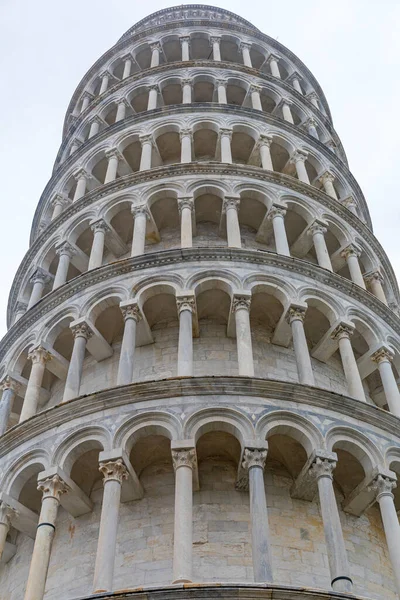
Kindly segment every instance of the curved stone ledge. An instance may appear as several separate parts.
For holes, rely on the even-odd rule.
[[[335,412],[339,414],[378,428],[392,436],[400,437],[399,419],[383,409],[328,390],[302,384],[285,382],[279,380],[229,376],[180,377],[135,383],[124,386],[115,387],[79,397],[41,412],[29,419],[9,429],[0,439],[0,457],[4,456],[35,437],[52,429],[62,427],[78,415],[80,418],[109,409],[144,402],[157,401],[169,398],[208,397],[217,395],[238,396],[249,398],[262,398],[287,403],[305,405]]]
[[[19,319],[8,331],[1,341],[0,346],[0,361],[4,358],[5,354],[15,340],[26,332],[37,320],[62,303],[92,285],[129,273],[135,273],[155,266],[160,267],[196,261],[199,263],[224,261],[271,266],[282,268],[292,273],[297,273],[328,286],[334,290],[340,289],[350,297],[367,306],[384,320],[394,331],[400,335],[400,318],[387,306],[379,300],[371,293],[338,274],[329,271],[302,259],[282,256],[273,252],[226,248],[192,248],[184,249],[166,250],[147,254],[137,257],[120,260],[86,272],[72,279],[68,282],[45,296]],[[13,306],[9,301],[8,314],[8,322],[11,322]],[[17,288],[14,288],[14,296],[17,297]]]

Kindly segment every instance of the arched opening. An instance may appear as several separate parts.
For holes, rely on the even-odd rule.
[[[283,305],[280,299],[273,294],[273,286],[263,285],[259,285],[253,289],[250,312],[250,321],[252,336],[253,356],[255,376],[263,378],[280,379],[287,379],[289,372],[293,378],[296,373],[296,362],[292,348],[279,347],[272,344],[274,332],[283,312]]]
[[[197,161],[206,161],[215,160],[217,146],[218,136],[217,132],[212,129],[197,127],[194,129],[193,142],[194,159]]]
[[[153,218],[161,237],[161,239],[156,246],[153,246],[154,250],[165,250],[180,247],[180,219],[178,210],[178,206],[176,198],[168,196],[168,194],[165,194],[154,202],[151,206],[151,211]]]
[[[175,131],[168,131],[163,133],[156,138],[156,144],[161,160],[164,165],[179,163],[181,159],[181,145],[180,140],[179,133]]]
[[[195,198],[196,237],[194,239],[195,246],[202,247],[211,245],[214,246],[226,246],[226,240],[221,236],[220,227],[222,208],[222,198],[219,197],[212,193],[200,193]]]

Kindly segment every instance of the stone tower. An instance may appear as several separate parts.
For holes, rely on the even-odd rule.
[[[355,598],[395,600],[400,589],[400,533],[395,472],[400,472],[399,394],[400,348],[399,293],[392,266],[373,234],[366,201],[350,170],[320,85],[304,64],[286,48],[240,17],[219,8],[193,5],[162,10],[136,24],[90,68],[72,97],[54,170],[35,211],[29,249],[14,279],[8,307],[9,329],[0,346],[2,394],[0,410],[0,600],[63,600],[101,598],[148,600],[235,599],[325,600]]]

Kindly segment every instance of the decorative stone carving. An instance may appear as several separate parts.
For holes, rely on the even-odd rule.
[[[193,313],[194,313],[196,309],[195,304],[195,300],[193,296],[177,296],[176,299],[178,313],[179,315],[182,311],[187,310]]]
[[[373,483],[369,488],[371,491],[375,492],[376,496],[376,500],[379,500],[383,496],[388,496],[394,498],[392,491],[397,487],[397,482],[389,477],[379,474],[376,478]]]
[[[51,355],[46,349],[39,345],[31,350],[28,354],[28,360],[31,360],[33,364],[37,363],[41,363],[45,364],[46,363],[52,359]]]
[[[267,455],[267,449],[253,449],[245,448],[244,452],[242,465],[244,469],[248,470],[253,467],[258,467],[264,469],[266,461]]]
[[[120,308],[124,319],[125,321],[128,319],[132,319],[138,322],[142,319],[142,315],[138,306],[136,302],[131,304]]]
[[[188,467],[194,470],[196,463],[196,454],[195,449],[182,449],[180,450],[172,450],[172,459],[175,472],[179,467]]]
[[[327,477],[333,480],[333,472],[336,467],[336,461],[330,458],[326,458],[316,457],[316,458],[312,465],[310,469],[310,473],[312,477],[318,479],[322,477]]]
[[[382,362],[392,362],[393,358],[393,353],[389,351],[389,349],[382,347],[371,355],[371,360],[376,363],[379,364]]]
[[[244,296],[243,296],[238,295],[233,298],[232,307],[233,312],[235,312],[238,310],[245,310],[250,311],[251,302],[251,298]]]
[[[348,338],[353,334],[354,330],[354,328],[347,324],[341,323],[335,329],[332,333],[331,335],[332,339],[337,340],[338,340],[344,337]]]
[[[93,332],[89,325],[85,323],[78,323],[80,324],[73,325],[71,328],[72,333],[75,338],[78,337],[82,337],[86,339],[87,340],[91,337],[93,336]]]
[[[62,495],[68,492],[70,488],[68,486],[61,478],[60,476],[56,474],[52,477],[38,482],[37,490],[43,493],[42,499],[51,498],[55,498],[59,503],[61,495]]]
[[[101,462],[99,466],[99,470],[103,476],[103,484],[109,481],[116,481],[121,484],[124,480],[128,479],[128,472],[122,460],[123,459],[118,459],[114,461]]]

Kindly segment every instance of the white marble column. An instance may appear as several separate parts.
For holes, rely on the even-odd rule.
[[[100,76],[101,80],[101,84],[99,92],[99,95],[101,95],[107,91],[109,86],[109,84],[111,77],[112,77],[110,72],[106,70]]]
[[[101,125],[103,124],[103,122],[101,118],[97,116],[94,116],[90,121],[90,131],[89,129],[88,139],[90,139],[99,133]]]
[[[0,385],[0,389],[2,389],[2,395],[0,401],[0,436],[6,432],[8,425],[9,420],[11,413],[14,400],[18,392],[19,392],[20,386],[12,377],[6,376],[2,381]]]
[[[115,123],[116,123],[124,119],[125,119],[127,109],[131,107],[129,103],[125,98],[121,98],[116,102],[117,108],[116,116],[115,119]]]
[[[227,81],[222,79],[218,79],[217,81],[216,79],[217,93],[218,103],[223,104],[227,104],[227,90],[226,92]]]
[[[148,87],[149,94],[148,99],[148,103],[147,110],[154,110],[157,108],[158,98],[159,88],[158,84],[154,84],[149,86]]]
[[[53,291],[66,283],[71,259],[77,252],[69,242],[65,241],[60,243],[56,248],[56,252],[59,256],[59,260],[56,273],[53,284]]]
[[[314,106],[318,109],[319,109],[319,103],[317,94],[315,92],[311,92],[311,93],[307,95],[307,97],[313,105]]]
[[[272,161],[271,152],[270,148],[273,141],[272,136],[261,134],[258,141],[261,163],[263,169],[272,171],[274,170]]]
[[[281,102],[282,115],[284,120],[292,124],[294,124],[294,122],[290,106],[292,105],[292,101],[287,98],[283,98]]]
[[[321,512],[324,528],[326,546],[331,579],[331,583],[332,589],[336,592],[344,592],[351,593],[353,583],[351,577],[341,523],[333,486],[333,472],[336,466],[336,460],[332,458],[317,456],[311,467],[310,472],[311,476],[317,480]]]
[[[310,117],[304,124],[305,129],[307,130],[308,134],[318,140],[319,140],[319,137],[317,129],[317,123],[314,118]]]
[[[155,43],[150,44],[151,56],[151,61],[150,68],[158,67],[160,63],[160,56],[162,52],[162,48],[160,43],[159,42],[155,42]]]
[[[103,476],[103,485],[104,487],[99,532],[95,565],[93,588],[93,593],[98,594],[104,592],[111,592],[113,589],[113,580],[120,506],[122,481],[128,478],[128,472],[121,458],[114,461],[104,462],[100,463],[99,469]]]
[[[28,308],[27,304],[25,302],[19,301],[16,304],[13,324],[17,322],[26,312]]]
[[[122,78],[122,79],[126,79],[127,78],[131,75],[131,71],[133,62],[133,58],[131,54],[128,54],[122,57],[122,59],[124,66]]]
[[[265,492],[264,477],[264,471],[267,454],[267,450],[264,448],[260,449],[246,448],[244,452],[244,458],[242,466],[249,471],[250,516],[251,520],[253,574],[255,583],[272,583],[273,579],[271,541],[268,519],[268,515]]]
[[[74,195],[73,202],[75,202],[85,195],[86,192],[87,182],[89,178],[89,174],[82,168],[76,170],[73,174],[73,176],[77,182],[77,184]]]
[[[188,163],[192,162],[192,131],[189,129],[183,129],[180,131],[181,153],[181,163]]]
[[[117,381],[117,385],[127,385],[133,382],[134,358],[136,346],[136,335],[137,325],[141,318],[140,310],[136,302],[129,302],[120,304],[120,306],[124,321],[124,330],[120,354]]]
[[[238,295],[233,298],[232,307],[235,316],[236,332],[237,353],[238,357],[238,368],[239,376],[245,376],[254,377],[254,367],[252,345],[250,319],[251,296],[242,296]]]
[[[193,376],[193,316],[195,309],[195,301],[193,296],[177,296],[176,300],[179,319],[179,333],[178,348],[177,371],[177,376]]]
[[[277,254],[285,256],[290,256],[290,252],[287,237],[284,220],[286,213],[286,209],[284,206],[273,204],[268,213],[268,217],[272,222],[274,234],[275,247]]]
[[[251,43],[241,42],[239,46],[239,48],[242,54],[243,60],[244,65],[247,67],[252,68],[252,63],[251,59],[250,52],[252,45]]]
[[[296,150],[290,158],[290,162],[294,164],[296,168],[297,175],[299,180],[305,183],[310,184],[310,180],[305,166],[305,162],[308,157],[308,153],[302,150]]]
[[[71,202],[69,198],[62,194],[56,194],[53,199],[52,198],[51,204],[53,207],[53,211],[51,219],[52,221],[56,219],[64,210],[70,206]]]
[[[20,423],[36,414],[39,401],[41,387],[46,366],[46,364],[51,358],[50,353],[42,347],[38,346],[30,351],[28,355],[28,360],[31,360],[32,366],[26,390],[22,408],[19,421]]]
[[[28,310],[34,306],[41,299],[45,285],[51,281],[51,277],[43,268],[37,267],[35,271],[31,277],[30,276],[30,281],[33,285],[30,297],[28,304],[27,309]]]
[[[99,219],[91,224],[91,229],[94,235],[91,250],[89,262],[88,267],[88,271],[97,268],[101,266],[103,262],[103,258],[105,241],[105,234],[111,230],[109,226],[104,219]]]
[[[232,163],[231,143],[233,132],[231,129],[222,128],[220,129],[221,143],[221,163]]]
[[[183,36],[179,38],[181,47],[181,58],[182,62],[185,62],[190,60],[190,36]]]
[[[379,271],[376,271],[364,274],[364,280],[370,287],[371,293],[379,299],[383,303],[388,306],[388,303],[383,288],[382,284],[384,280],[383,277]]]
[[[191,104],[192,102],[192,80],[190,79],[183,79],[181,83],[182,89],[182,103],[185,104]]]
[[[319,180],[322,184],[324,188],[325,193],[327,194],[336,200],[338,200],[338,199],[335,188],[334,189],[333,183],[335,180],[335,176],[331,173],[327,171],[319,178]]]
[[[340,201],[345,208],[346,208],[353,214],[358,217],[357,203],[356,202],[352,196],[350,196]]]
[[[300,83],[300,76],[297,72],[293,72],[290,76],[286,78],[286,82],[291,83],[293,87],[299,94],[303,95],[303,92]]]
[[[270,55],[267,60],[266,63],[270,65],[271,73],[274,77],[281,78],[281,76],[279,68],[279,58],[277,55],[271,54]]]
[[[228,247],[241,248],[241,241],[240,228],[238,214],[239,209],[240,205],[240,197],[225,197],[223,204],[223,210],[226,214],[226,221],[227,237]]]
[[[211,36],[210,39],[210,44],[212,48],[213,52],[213,60],[216,61],[221,61],[221,57],[220,46],[221,38],[216,36]]]
[[[393,359],[393,355],[387,348],[382,347],[373,354],[371,358],[378,366],[379,371],[386,399],[390,412],[400,418],[400,396],[398,387],[391,364]]]
[[[142,149],[141,154],[141,158],[139,170],[142,171],[151,169],[152,161],[153,137],[150,133],[146,135],[141,135],[139,138],[141,145]]]
[[[380,474],[375,480],[371,488],[376,494],[376,499],[379,505],[385,534],[395,582],[397,592],[400,596],[400,527],[395,505],[392,491],[397,485],[395,480]]]
[[[192,555],[193,521],[192,517],[193,507],[193,469],[195,465],[196,455],[194,449],[172,450],[172,456],[175,473],[175,507],[174,530],[173,569],[173,583],[190,583],[192,579]]]
[[[341,323],[332,333],[332,339],[338,340],[339,351],[348,388],[349,395],[363,402],[366,402],[365,394],[356,360],[354,354],[350,338],[355,329],[344,323]]]
[[[82,144],[82,142],[76,138],[74,138],[71,143],[69,154],[70,156],[75,153]]]
[[[288,311],[288,321],[291,327],[293,338],[293,344],[299,380],[300,383],[315,386],[314,378],[309,351],[304,329],[304,321],[306,313],[306,309],[299,306],[291,306]]]
[[[354,283],[358,285],[364,289],[366,289],[364,280],[359,263],[358,259],[361,254],[360,249],[353,244],[349,244],[341,253],[341,256],[345,259],[349,269],[351,279]]]
[[[80,114],[81,112],[81,114],[88,108],[89,104],[93,98],[91,95],[86,92],[85,92],[82,97],[82,102]]]
[[[318,263],[319,266],[328,270],[333,271],[332,266],[325,239],[325,234],[327,230],[325,223],[316,219],[309,228],[308,232],[312,237]]]
[[[178,209],[180,214],[181,228],[181,248],[191,248],[193,244],[192,217],[194,209],[194,201],[192,197],[182,197],[178,199]]]
[[[121,154],[117,148],[111,148],[105,152],[105,156],[108,161],[107,169],[105,177],[104,184],[106,184],[115,180],[117,176],[119,162],[122,158]]]
[[[93,333],[89,326],[86,323],[82,322],[74,326],[73,322],[70,326],[74,339],[74,343],[64,390],[63,402],[69,401],[71,399],[79,396],[80,387],[87,342]]]
[[[250,91],[252,104],[252,108],[256,110],[262,111],[263,110],[261,100],[261,86],[255,85],[251,85],[250,87]]]
[[[150,217],[148,208],[144,205],[139,206],[132,206],[131,211],[134,218],[134,223],[131,254],[132,257],[137,256],[144,254],[146,233],[146,224]]]
[[[50,561],[52,544],[55,532],[55,526],[61,495],[68,492],[68,487],[58,475],[54,476],[38,483],[38,490],[42,492],[42,503],[33,551],[25,594],[25,600],[43,600],[45,589],[48,570]]]
[[[0,563],[5,549],[7,537],[11,526],[11,520],[15,514],[15,510],[8,505],[4,501],[0,501]]]

